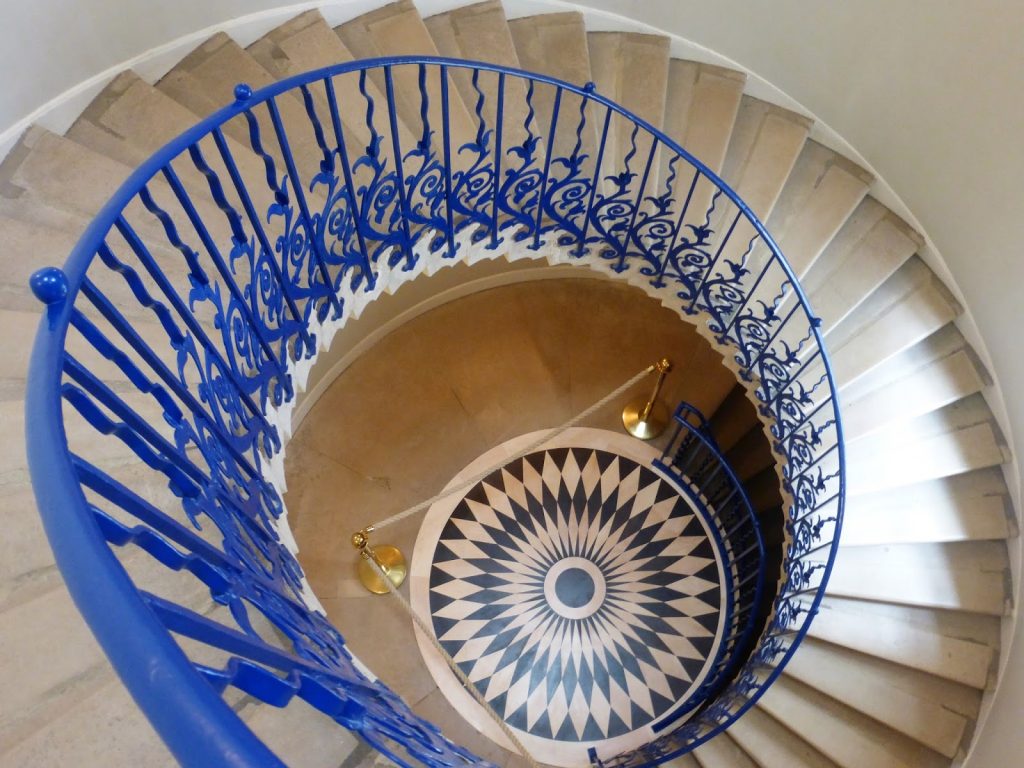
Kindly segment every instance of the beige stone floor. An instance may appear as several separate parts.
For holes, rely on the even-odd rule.
[[[489,290],[447,304],[416,318],[384,338],[340,375],[310,412],[287,447],[287,502],[304,569],[314,590],[354,653],[411,704],[416,712],[438,724],[449,737],[503,766],[522,762],[469,727],[438,690],[422,662],[409,620],[390,598],[366,594],[355,580],[356,554],[348,542],[351,532],[435,494],[472,459],[504,440],[531,431],[557,426],[611,391],[647,365],[667,354],[675,366],[666,383],[666,401],[673,404],[684,398],[706,408],[715,406],[733,381],[718,355],[690,326],[636,289],[604,280],[583,278],[530,282]],[[422,514],[377,533],[376,543],[392,543],[411,554]],[[623,399],[590,418],[585,426],[619,429]],[[654,378],[637,385],[634,397],[646,395]]]

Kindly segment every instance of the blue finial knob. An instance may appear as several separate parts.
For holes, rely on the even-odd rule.
[[[30,287],[34,295],[45,304],[50,305],[60,302],[68,295],[68,278],[61,269],[54,267],[46,267],[34,272],[29,281]]]
[[[588,93],[594,93],[596,90],[596,84],[592,81],[588,81],[584,86],[583,90]]]
[[[234,96],[236,101],[243,102],[251,98],[253,92],[251,86],[245,83],[238,83],[234,89]]]

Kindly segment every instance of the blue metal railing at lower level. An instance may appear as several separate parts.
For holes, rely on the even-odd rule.
[[[479,764],[354,663],[339,633],[309,604],[300,568],[281,533],[280,458],[284,443],[278,427],[327,331],[399,278],[499,249],[602,270],[640,286],[698,325],[727,357],[758,402],[782,467],[788,542],[770,621],[716,696],[643,748],[604,761],[607,766],[647,766],[696,747],[739,717],[774,681],[808,629],[834,558],[843,505],[843,446],[836,392],[817,321],[785,259],[760,222],[728,186],[673,141],[594,91],[519,70],[429,56],[352,62],[290,78],[256,92],[239,85],[234,101],[159,150],[133,173],[91,223],[62,268],[37,272],[31,286],[47,307],[33,349],[26,406],[31,473],[44,523],[68,588],[118,673],[177,758],[185,765],[275,766],[279,762],[219,695],[231,686],[278,707],[302,699],[405,765]],[[466,110],[452,85],[457,76],[474,96]],[[139,563],[163,567],[166,578],[153,581]],[[196,593],[214,599],[212,612],[195,601]]]
[[[723,555],[728,622],[710,672],[698,690],[668,718],[655,726],[655,731],[662,731],[683,716],[714,701],[719,693],[732,679],[748,652],[764,595],[767,559],[760,521],[744,487],[714,439],[707,421],[701,412],[691,404],[682,401],[674,413],[675,430],[655,466],[675,479],[692,498],[696,507],[706,515],[718,550]]]

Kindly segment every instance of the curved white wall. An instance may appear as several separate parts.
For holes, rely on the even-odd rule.
[[[1012,434],[1024,432],[1024,359],[1017,339],[1024,325],[1024,153],[1020,148],[1024,127],[1024,4],[1016,0],[948,0],[939,4],[908,0],[850,0],[841,4],[798,0],[577,0],[577,5],[649,24],[722,54],[785,92],[846,139],[902,199],[946,262],[987,347],[993,374],[1008,397],[1005,413],[996,412]],[[0,157],[30,120],[60,131],[114,73],[125,66],[136,66],[144,77],[155,80],[194,44],[225,25],[244,44],[291,15],[321,2],[282,5],[281,0],[91,0],[38,0],[28,3],[8,1],[0,9],[0,66],[7,76],[0,92]],[[1024,749],[1024,735],[1016,722],[1024,708],[1024,673],[1006,674],[970,761],[971,768],[995,768],[1011,764]],[[342,0],[326,4],[325,13],[336,24],[384,1]],[[1003,656],[1013,670],[1024,670],[1024,622],[1018,612],[1018,639]],[[517,16],[551,9],[555,3],[538,0],[511,0]],[[430,13],[464,3],[457,0],[425,0],[417,4]]]

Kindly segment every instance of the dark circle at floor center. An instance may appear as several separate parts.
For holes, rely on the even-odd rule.
[[[554,589],[559,600],[566,605],[573,608],[579,608],[589,603],[594,597],[596,590],[594,579],[583,569],[574,567],[562,572],[555,581]]]

